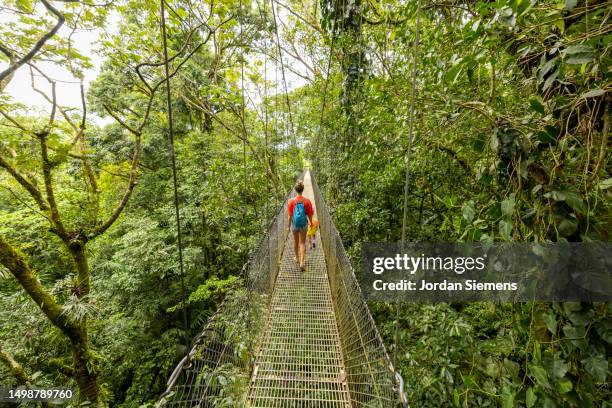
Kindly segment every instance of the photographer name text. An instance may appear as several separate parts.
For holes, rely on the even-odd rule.
[[[375,291],[516,291],[518,288],[518,284],[514,282],[481,282],[474,280],[467,280],[463,282],[452,282],[445,280],[441,282],[431,282],[424,280],[417,281],[403,280],[392,282],[386,282],[380,279],[374,281],[372,285]]]

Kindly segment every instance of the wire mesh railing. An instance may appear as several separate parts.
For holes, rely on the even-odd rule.
[[[266,321],[267,309],[278,271],[279,261],[283,251],[288,233],[287,206],[289,200],[295,193],[291,190],[285,198],[281,207],[271,221],[268,228],[249,257],[242,270],[242,277],[230,291],[217,310],[209,320],[203,330],[195,339],[189,354],[180,361],[168,381],[166,390],[160,398],[158,407],[240,407],[246,405],[247,388],[255,356],[255,351]]]
[[[403,392],[403,380],[395,371],[360,288],[352,266],[314,176],[312,181],[323,245],[336,316],[350,397],[352,407],[379,407],[383,408],[406,405],[406,399]]]
[[[243,268],[241,278],[197,337],[189,354],[182,359],[168,381],[167,389],[161,397],[158,407],[246,407],[250,382],[258,349],[274,314],[269,312],[284,250],[287,246],[288,223],[287,210],[288,201],[295,193],[290,192]],[[360,289],[352,267],[315,180],[311,177],[320,228],[320,240],[323,250],[333,306],[330,312],[334,319],[344,368],[340,377],[333,379],[339,383],[346,383],[349,392],[350,406],[387,408],[402,405],[405,401],[400,378],[395,372]],[[318,406],[333,406],[319,398],[314,406],[294,400],[288,405],[283,405],[280,398],[268,398],[267,401],[274,401],[271,406],[303,407]],[[287,383],[289,373],[278,372],[278,382]]]

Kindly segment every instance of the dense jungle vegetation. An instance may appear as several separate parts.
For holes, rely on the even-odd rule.
[[[413,241],[610,241],[612,183],[609,134],[611,95],[612,2],[603,0],[398,1],[394,0],[219,0],[215,1],[167,0],[166,21],[186,293],[188,297],[188,331],[183,328],[172,166],[168,150],[168,126],[159,1],[143,0],[1,0],[0,41],[0,385],[74,386],[81,401],[128,407],[153,404],[164,389],[167,378],[186,351],[185,337],[192,338],[215,310],[306,161],[312,165],[349,254],[357,265],[362,243],[401,240],[406,181],[406,238]],[[405,389],[412,407],[611,407],[612,306],[602,303],[482,304],[404,303],[396,314],[395,304],[370,304],[379,329],[406,382]],[[93,82],[85,79],[95,65],[91,52],[76,47],[74,37],[85,31],[99,34],[94,47],[102,63]],[[44,101],[44,107],[26,104],[14,97],[20,88],[29,88]],[[63,105],[62,92],[81,94],[78,106]],[[60,69],[71,77],[70,84],[53,76]]]

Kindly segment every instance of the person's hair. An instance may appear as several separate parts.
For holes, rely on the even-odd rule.
[[[295,185],[295,191],[299,194],[303,193],[304,187],[303,181],[299,180]]]

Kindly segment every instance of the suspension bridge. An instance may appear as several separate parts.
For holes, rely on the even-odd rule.
[[[241,280],[228,294],[223,302],[196,338],[190,351],[175,368],[159,401],[158,407],[342,408],[363,407],[389,408],[407,406],[402,377],[395,371],[359,286],[353,269],[314,177],[307,170],[303,175],[305,187],[304,195],[311,199],[320,228],[315,248],[307,252],[306,267],[302,272],[294,258],[288,222],[287,206],[294,193],[290,191],[243,268]],[[181,282],[184,300],[183,267],[177,180],[173,139],[172,109],[164,15],[165,1],[160,0],[161,8],[169,136],[169,149],[172,159]],[[271,3],[277,52],[280,65],[289,126],[295,151],[297,145],[279,37],[275,6]],[[244,65],[241,61],[240,87],[243,152],[243,179],[246,187],[246,147]],[[333,47],[333,40],[330,45],[319,129],[323,126]],[[268,132],[268,112],[265,108],[264,133]],[[186,309],[183,308],[184,327],[187,327]],[[414,90],[411,108],[411,119],[414,114]],[[404,232],[406,220],[406,196],[404,212]],[[240,38],[244,32],[239,19]],[[264,68],[264,84],[268,80]],[[412,140],[412,119],[409,133]]]
[[[401,376],[395,371],[360,289],[350,262],[313,176],[308,171],[304,173],[305,196],[311,199],[320,228],[315,247],[307,252],[306,268],[303,273],[294,259],[287,214],[288,201],[294,194],[290,192],[243,268],[241,281],[229,294],[195,340],[189,353],[178,365],[168,381],[168,386],[159,403],[159,407],[326,407],[375,407],[386,408],[406,405]]]

